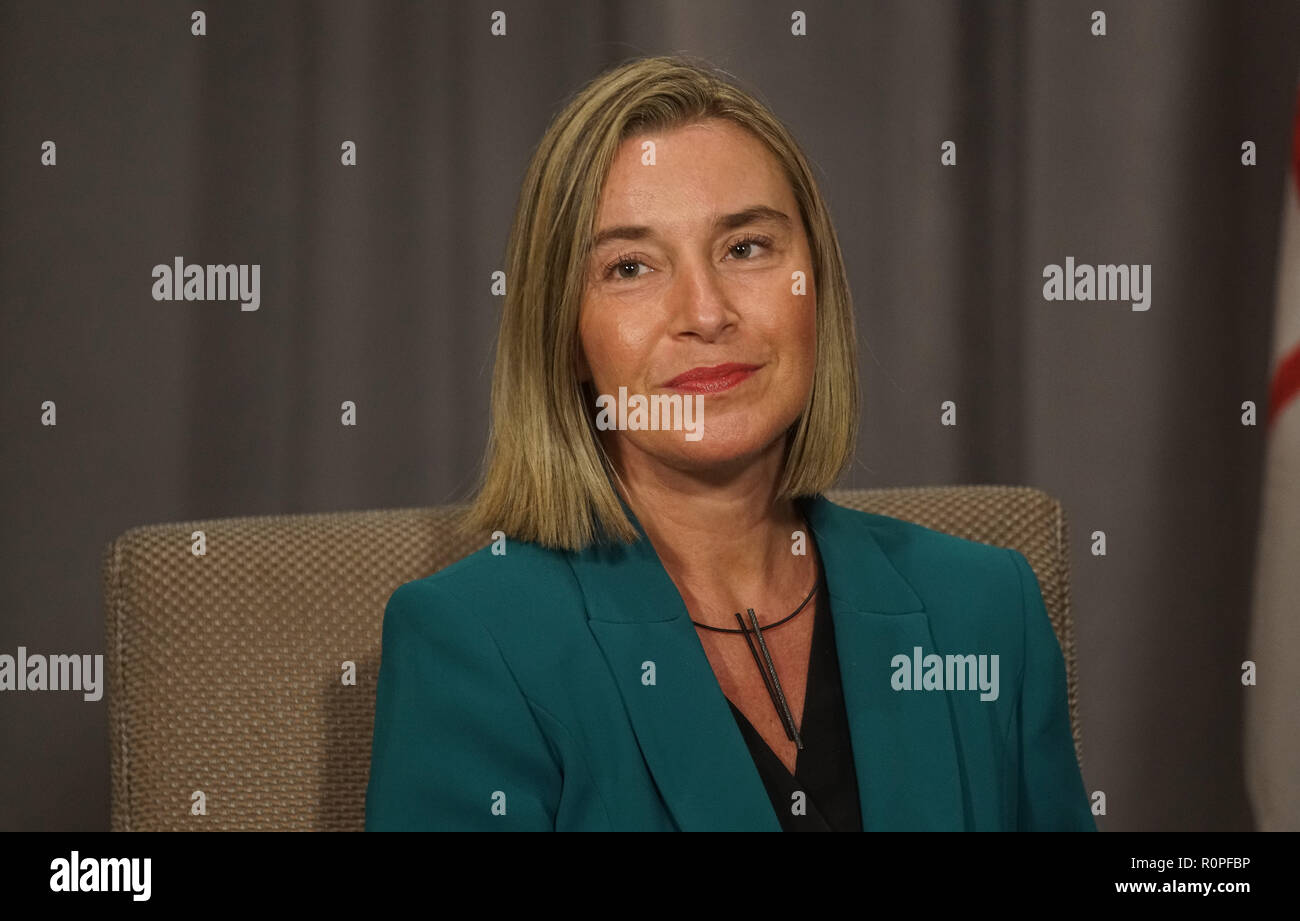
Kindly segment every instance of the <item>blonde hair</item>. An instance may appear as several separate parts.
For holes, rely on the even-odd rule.
[[[711,118],[726,119],[749,130],[772,152],[790,181],[810,245],[816,295],[816,361],[809,401],[788,435],[778,500],[818,494],[830,487],[853,456],[858,420],[856,345],[850,292],[836,234],[811,170],[790,132],[762,102],[687,56],[636,58],[601,74],[571,98],[546,131],[533,154],[520,193],[506,252],[507,281],[491,393],[488,447],[477,493],[459,524],[475,535],[496,531],[550,548],[580,550],[599,540],[634,541],[638,536],[610,479],[616,474],[597,438],[589,389],[578,381],[579,312],[602,187],[618,147],[627,138],[649,130],[661,131]]]

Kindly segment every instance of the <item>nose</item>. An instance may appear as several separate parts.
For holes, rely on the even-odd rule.
[[[669,295],[672,314],[671,330],[674,335],[694,335],[706,341],[715,341],[735,324],[737,315],[730,300],[721,275],[706,256],[685,263],[674,279]]]

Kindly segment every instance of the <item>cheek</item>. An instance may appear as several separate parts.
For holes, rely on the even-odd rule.
[[[786,338],[792,353],[790,357],[791,379],[791,396],[804,393],[805,389],[810,391],[815,372],[817,343],[817,323],[815,295],[811,293],[801,296],[794,296],[789,315],[791,322],[786,331]]]
[[[580,326],[583,346],[593,373],[598,379],[608,379],[619,383],[630,384],[636,382],[646,366],[657,338],[657,332],[644,313],[616,315],[610,310],[605,317],[592,317]]]
[[[815,294],[811,291],[804,295],[791,295],[782,304],[780,328],[776,332],[779,338],[793,345],[800,354],[795,357],[801,362],[811,363],[815,357],[812,353],[816,343],[816,305]]]
[[[580,335],[588,366],[595,384],[607,389],[609,385],[624,381],[633,363],[627,329],[619,324],[600,319],[589,318],[580,325]]]
[[[806,336],[815,336],[816,326],[817,304],[815,292],[810,290],[808,294],[801,296],[802,306],[799,315],[801,319],[801,332]]]

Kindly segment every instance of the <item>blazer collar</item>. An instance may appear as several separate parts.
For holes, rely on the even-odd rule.
[[[894,614],[924,611],[924,605],[909,583],[900,575],[872,531],[861,522],[858,514],[819,495],[797,501],[813,532],[823,560],[829,592],[853,609],[884,614]],[[590,619],[616,623],[669,621],[688,616],[684,603],[642,526],[626,502],[620,497],[625,512],[641,537],[633,544],[593,545],[570,559],[587,598],[607,602],[587,609]],[[639,591],[630,595],[628,588],[634,581]]]
[[[667,805],[682,830],[781,830],[757,770],[704,651],[683,601],[639,521],[624,502],[624,507],[640,536],[632,544],[597,544],[567,556],[583,593],[590,627],[613,673],[644,756]],[[818,496],[799,501],[824,564],[865,830],[961,828],[964,810],[952,719],[944,694],[909,694],[905,704],[889,686],[891,656],[919,646],[936,649],[921,598],[891,562],[889,536],[878,536],[861,515]]]

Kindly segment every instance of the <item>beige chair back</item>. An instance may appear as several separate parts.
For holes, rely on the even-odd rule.
[[[230,518],[134,527],[106,545],[103,569],[107,630],[108,707],[111,757],[111,825],[114,830],[362,830],[383,614],[387,599],[399,585],[428,575],[488,543],[464,541],[450,525],[455,506],[320,514]],[[1066,661],[1070,715],[1076,747],[1081,751],[1072,621],[1069,607],[1067,522],[1058,502],[1039,490],[1023,487],[973,486],[832,491],[827,496],[841,505],[900,518],[966,538],[1020,550],[1035,570]],[[344,662],[355,663],[356,685],[343,684]],[[192,554],[193,532],[202,532],[206,553]],[[201,793],[207,814],[193,814]]]

